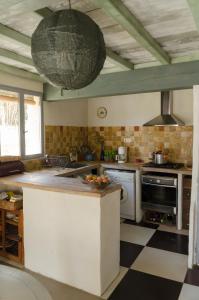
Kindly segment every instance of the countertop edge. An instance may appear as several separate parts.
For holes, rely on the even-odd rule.
[[[121,189],[121,185],[119,184],[113,184],[109,186],[102,190],[94,189],[87,191],[81,190],[81,188],[76,188],[78,189],[67,187],[63,188],[61,187],[57,187],[52,184],[53,185],[48,185],[37,182],[25,182],[15,179],[20,177],[20,175],[12,175],[14,176],[0,177],[0,184],[9,185],[22,188],[29,188],[41,190],[56,192],[68,194],[72,194],[88,196],[93,197],[101,198],[113,192]],[[15,178],[12,177],[15,176]]]
[[[144,167],[142,163],[138,164],[130,163],[125,163],[121,164],[115,163],[108,163],[101,162],[101,166],[104,168],[110,169],[123,170],[132,171],[136,171],[138,170],[148,172],[146,171],[153,172],[157,172],[161,173],[165,172],[166,173],[181,174],[188,175],[192,175],[192,170],[184,168],[178,169],[159,168],[148,167]]]

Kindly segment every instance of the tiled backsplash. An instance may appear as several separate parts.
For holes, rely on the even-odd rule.
[[[170,126],[158,127],[129,126],[127,127],[88,127],[88,141],[90,146],[94,149],[96,149],[97,156],[99,157],[100,149],[100,145],[96,145],[95,141],[96,137],[96,134],[102,136],[105,142],[105,149],[109,150],[113,149],[117,149],[118,146],[125,145],[128,147],[128,155],[129,161],[134,161],[138,158],[148,162],[149,154],[158,150],[168,149],[169,156],[169,160],[174,162],[178,162],[191,163],[192,159],[192,150],[193,126],[184,126],[174,127]],[[125,139],[127,139],[129,143],[124,143]]]
[[[99,142],[100,138],[104,140],[105,150],[116,150],[119,146],[126,145],[128,148],[128,157],[129,161],[134,161],[137,159],[141,159],[148,162],[149,154],[155,151],[164,149],[168,150],[170,160],[174,162],[181,162],[190,164],[192,160],[192,150],[193,128],[192,126],[187,126],[171,127],[173,126],[155,127],[132,126],[124,127],[88,127],[62,126],[45,126],[45,153],[52,155],[68,154],[73,146],[78,148],[82,145],[89,144],[92,150],[95,150],[96,154],[96,159],[99,159],[100,155],[100,144]],[[27,171],[40,167],[42,161],[38,160],[25,161]],[[0,160],[5,161],[9,160],[20,159],[16,157],[1,157]],[[124,143],[126,138],[129,143]]]
[[[171,127],[173,126],[155,127],[132,126],[124,127],[88,127],[60,126],[45,126],[45,140],[46,150],[45,152],[51,155],[60,154],[65,154],[69,152],[72,145],[77,147],[87,143],[91,146],[92,150],[96,150],[96,158],[99,159],[100,151],[100,144],[98,143],[99,137],[103,137],[105,144],[105,149],[108,150],[116,149],[122,145],[127,145],[129,152],[129,161],[134,161],[138,158],[148,161],[149,155],[151,152],[163,149],[168,149],[169,154],[169,158],[171,161],[178,162],[190,163],[192,159],[192,149],[193,127],[189,126]],[[126,137],[131,143],[125,143],[124,141]]]
[[[87,144],[88,138],[88,131],[87,127],[64,126],[63,126],[45,126],[45,153],[51,155],[66,154],[70,152],[70,148],[73,147],[78,147],[82,145],[83,144]]]

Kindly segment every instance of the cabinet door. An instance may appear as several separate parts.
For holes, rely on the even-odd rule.
[[[185,229],[189,229],[189,219],[190,209],[191,193],[191,189],[187,189],[186,187],[183,191],[183,228]]]

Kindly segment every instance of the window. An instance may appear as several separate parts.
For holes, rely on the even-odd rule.
[[[1,90],[0,91],[0,155],[3,156],[7,155],[14,156],[19,156],[20,154],[20,119],[19,110],[20,102],[18,93]]]
[[[18,91],[11,90],[7,89],[0,89],[0,156],[21,156],[24,158],[30,156],[36,156],[41,155],[43,151],[42,134],[42,107],[41,94]]]
[[[42,152],[41,141],[41,102],[40,97],[31,95],[25,95],[24,98],[24,109],[25,129],[25,155],[34,155]]]

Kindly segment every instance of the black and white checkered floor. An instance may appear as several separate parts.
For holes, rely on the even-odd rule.
[[[112,300],[188,300],[199,300],[199,270],[187,270],[188,256],[188,236],[186,230],[176,233],[173,228],[162,225],[147,224],[143,223],[139,226],[130,221],[125,221],[121,226],[121,254],[120,263],[121,267],[120,274],[110,287],[105,293],[102,298]]]

